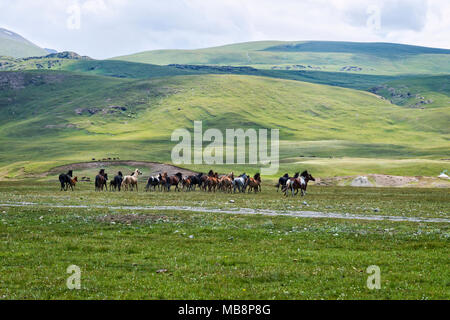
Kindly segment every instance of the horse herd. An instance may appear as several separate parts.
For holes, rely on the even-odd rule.
[[[227,175],[220,175],[216,172],[210,170],[208,174],[201,173],[194,175],[184,176],[179,172],[170,176],[165,172],[158,175],[149,177],[144,191],[165,191],[170,192],[171,188],[177,191],[195,191],[197,188],[206,192],[213,192],[220,191],[230,193],[261,192],[261,175],[258,173],[251,177],[244,173],[236,177],[233,172]],[[108,189],[108,174],[102,168],[95,178],[95,191],[127,191],[138,191],[138,179],[142,172],[138,169],[128,175],[124,176],[120,170],[109,183]],[[301,190],[301,196],[305,196],[308,182],[316,180],[308,172],[308,170],[290,177],[287,173],[278,179],[278,183],[275,186],[278,192],[280,188],[285,195],[297,195]],[[72,191],[78,181],[77,177],[72,178],[73,172],[71,169],[68,173],[64,173],[59,176],[59,180],[61,185],[61,190],[67,191],[70,187]]]

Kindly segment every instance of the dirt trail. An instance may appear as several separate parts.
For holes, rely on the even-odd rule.
[[[450,219],[442,218],[413,217],[397,216],[369,215],[360,215],[344,213],[331,213],[312,211],[286,211],[259,209],[242,208],[236,207],[225,209],[190,206],[116,206],[94,205],[67,205],[45,204],[41,204],[29,202],[16,202],[14,203],[1,203],[0,207],[38,207],[57,208],[102,209],[116,210],[137,211],[183,211],[205,213],[216,213],[240,215],[252,215],[275,216],[287,216],[301,218],[330,218],[335,219],[358,220],[383,221],[383,220],[401,222],[423,222],[450,223]]]

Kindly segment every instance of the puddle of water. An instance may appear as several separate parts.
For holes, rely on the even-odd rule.
[[[237,208],[224,209],[186,206],[115,206],[93,205],[68,205],[46,204],[40,204],[29,202],[16,202],[12,203],[1,203],[0,207],[21,207],[34,206],[39,207],[62,208],[98,209],[121,210],[150,211],[184,211],[206,213],[218,213],[229,214],[252,215],[277,216],[285,216],[301,218],[327,218],[353,220],[387,221],[408,222],[425,222],[450,223],[450,219],[440,218],[413,217],[395,216],[369,215],[360,215],[345,213],[331,213],[312,211],[282,211],[263,209]]]

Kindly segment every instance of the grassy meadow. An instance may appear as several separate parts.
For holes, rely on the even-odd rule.
[[[0,95],[0,155],[0,175],[5,178],[17,178],[42,173],[57,165],[113,157],[129,160],[143,160],[170,162],[170,151],[177,142],[170,141],[170,135],[177,127],[192,130],[194,120],[202,120],[204,129],[217,128],[224,132],[226,128],[280,128],[281,171],[301,169],[306,164],[308,168],[317,169],[316,175],[329,176],[349,173],[349,166],[341,159],[348,158],[359,164],[354,166],[355,173],[381,173],[435,176],[449,167],[444,159],[448,158],[448,108],[445,104],[446,88],[441,93],[441,103],[425,109],[405,108],[388,102],[369,92],[297,81],[239,75],[201,75],[175,76],[150,79],[124,79],[59,71],[30,71],[18,73],[6,71],[0,74],[19,83],[21,88],[4,87]],[[386,166],[381,162],[363,160],[373,158],[385,160]],[[253,166],[236,166],[236,170],[245,169]]]
[[[209,212],[203,213],[177,210],[177,206],[198,206],[206,208],[256,208],[280,210],[307,210],[365,215],[385,215],[447,218],[449,206],[447,189],[415,189],[310,187],[306,197],[285,198],[274,190],[271,182],[265,181],[260,194],[212,194],[201,192],[94,192],[92,183],[80,183],[74,192],[60,192],[57,181],[22,180],[15,182],[0,182],[0,274],[0,298],[5,299],[449,299],[448,247],[449,223],[354,220],[350,219],[314,218],[217,213]],[[377,264],[381,271],[381,290],[369,290],[366,285],[367,278],[366,267]],[[68,290],[66,267],[74,264],[81,268],[81,290]],[[173,206],[167,210],[139,210],[149,206]],[[23,207],[12,206],[20,203],[34,203]],[[132,206],[122,210],[119,206]]]

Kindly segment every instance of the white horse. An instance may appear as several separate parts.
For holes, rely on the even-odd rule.
[[[139,169],[137,169],[130,175],[124,176],[121,187],[125,189],[123,190],[128,190],[128,186],[132,187],[131,188],[131,191],[133,191],[133,187],[136,186],[136,191],[138,191],[138,176],[143,174],[142,173]]]
[[[233,192],[235,193],[236,191],[236,187],[239,191],[240,192],[245,192],[248,182],[248,177],[245,173],[243,174],[237,178],[233,179],[232,183],[233,187]]]

